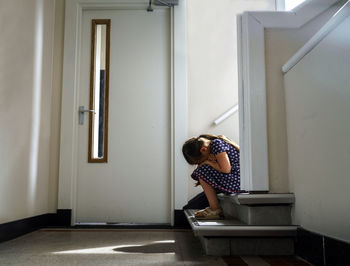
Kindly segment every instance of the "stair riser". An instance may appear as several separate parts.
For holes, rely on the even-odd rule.
[[[294,238],[230,238],[200,237],[201,242],[206,255],[221,256],[237,255],[240,256],[275,256],[294,255]]]
[[[229,200],[220,200],[220,204],[223,210],[224,215],[226,219],[237,219],[249,225],[290,225],[292,221],[291,220],[291,205],[278,205],[262,206],[256,205],[252,206],[248,205],[239,205]]]
[[[231,202],[232,201],[226,200],[220,200],[220,205],[223,211],[225,219],[237,219],[238,217],[238,212],[237,207],[238,205]]]
[[[291,225],[291,206],[254,206],[238,205],[237,208],[238,219],[249,225]]]

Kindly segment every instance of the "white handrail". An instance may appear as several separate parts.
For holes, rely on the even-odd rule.
[[[219,117],[214,121],[214,124],[217,125],[219,124],[233,114],[238,111],[238,104],[236,105],[229,110]]]
[[[283,73],[286,73],[292,68],[306,55],[319,43],[334,29],[347,17],[350,15],[350,0],[348,0],[332,17],[306,44],[301,48],[283,65],[282,69]]]

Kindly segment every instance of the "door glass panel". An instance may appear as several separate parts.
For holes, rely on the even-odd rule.
[[[108,140],[108,110],[109,80],[109,64],[110,20],[100,20],[92,20],[91,56],[90,79],[90,109],[95,111],[90,113],[89,134],[89,148],[88,161],[93,163],[98,162],[107,162]]]

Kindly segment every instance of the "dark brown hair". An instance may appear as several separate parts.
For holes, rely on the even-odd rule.
[[[238,151],[240,151],[239,146],[234,142],[226,137],[222,135],[217,135],[219,136],[208,134],[204,134],[197,137],[193,137],[189,139],[183,144],[182,151],[185,158],[188,163],[192,165],[201,163],[200,162],[202,157],[200,150],[202,147],[204,143],[200,138],[204,138],[209,140],[220,139],[227,143],[231,145]]]

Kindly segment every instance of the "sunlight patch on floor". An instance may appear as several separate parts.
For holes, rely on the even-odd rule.
[[[55,252],[51,252],[51,254],[124,254],[128,253],[139,254],[149,253],[158,254],[175,254],[173,246],[175,244],[175,240],[163,240],[159,241],[154,241],[144,244],[119,245],[102,247],[94,248],[79,249],[62,251]]]
[[[114,249],[129,247],[138,247],[143,245],[117,245],[115,246],[111,246],[96,248],[79,249],[73,250],[62,251],[56,252],[52,252],[52,254],[106,254],[125,253],[123,252],[116,252]]]

